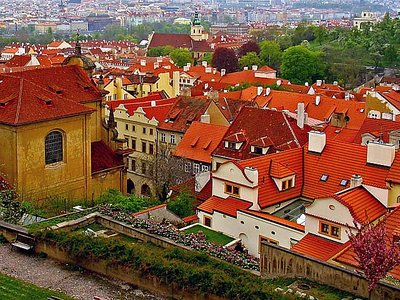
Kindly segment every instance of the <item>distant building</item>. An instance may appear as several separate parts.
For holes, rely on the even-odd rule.
[[[353,26],[360,30],[362,28],[363,24],[370,23],[368,24],[373,24],[377,23],[378,19],[377,18],[373,12],[363,11],[361,15],[361,17],[355,18],[354,17]]]
[[[214,35],[218,33],[224,33],[228,34],[237,35],[247,34],[249,33],[249,29],[250,27],[246,24],[243,23],[239,24],[219,24],[211,25],[211,26],[210,30],[212,35]]]

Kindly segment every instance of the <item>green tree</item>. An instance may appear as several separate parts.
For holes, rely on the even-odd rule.
[[[296,28],[292,36],[292,41],[293,45],[297,45],[301,44],[304,40],[311,41],[315,39],[314,30],[313,32],[313,27],[308,25],[307,23],[300,23]]]
[[[260,55],[259,53],[260,58],[264,64],[273,67],[277,68],[280,66],[282,53],[280,49],[280,47],[278,43],[271,41],[264,41],[260,43]]]
[[[192,63],[192,56],[189,50],[188,49],[178,48],[179,49],[175,49],[169,54],[171,58],[177,66],[182,67],[186,65],[188,63]]]
[[[158,47],[152,48],[147,51],[147,56],[155,57],[162,56],[166,56],[170,54],[174,49],[174,47],[170,46],[160,46]]]
[[[240,67],[242,68],[246,67],[250,68],[254,65],[260,66],[262,65],[262,61],[261,60],[256,53],[257,52],[250,52],[240,58],[239,63]]]
[[[303,46],[294,46],[285,50],[282,56],[282,60],[281,71],[282,77],[289,80],[293,83],[300,84],[304,84],[304,82],[314,82],[315,80],[324,76],[325,66],[322,61],[322,56],[320,52],[315,52],[310,50]]]
[[[179,193],[179,194],[176,198],[168,202],[167,206],[169,210],[170,210],[180,217],[183,218],[194,214],[194,198],[190,193],[186,191],[183,191]]]
[[[202,59],[202,60],[207,62],[209,66],[211,64],[212,58],[212,53],[208,52],[209,53],[206,53]]]

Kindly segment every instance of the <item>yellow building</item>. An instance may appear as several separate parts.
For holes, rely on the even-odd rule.
[[[63,196],[69,199],[89,199],[96,197],[108,188],[122,190],[125,177],[123,156],[119,156],[102,140],[110,130],[116,130],[110,125],[108,130],[103,125],[102,94],[78,66],[65,66],[30,70],[14,73],[0,73],[1,91],[0,89],[0,173],[17,191],[23,200],[42,200],[49,196]],[[118,141],[114,139],[113,146],[117,145]]]

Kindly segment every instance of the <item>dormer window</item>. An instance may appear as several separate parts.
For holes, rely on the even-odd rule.
[[[242,142],[238,142],[224,141],[224,146],[226,149],[235,150],[239,150],[243,143]]]

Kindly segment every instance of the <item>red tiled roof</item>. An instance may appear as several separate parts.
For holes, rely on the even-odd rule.
[[[315,235],[310,233],[309,233],[290,249],[293,251],[302,254],[306,256],[318,259],[323,261],[327,261],[347,246],[347,244],[343,244],[326,239]]]
[[[393,90],[387,93],[382,93],[381,95],[386,98],[388,102],[389,102],[398,109],[400,109],[400,91],[395,91]]]
[[[193,41],[190,35],[188,34],[179,34],[159,33],[154,33],[152,37],[148,46],[148,50],[149,49],[162,46],[171,46],[175,48],[186,48],[191,49],[192,47],[192,41]]]
[[[399,206],[389,214],[386,218],[386,222],[385,226],[386,230],[386,243],[389,245],[393,239],[393,232],[397,230],[400,226],[400,206]],[[359,266],[356,260],[356,255],[351,245],[349,245],[344,251],[337,256],[334,260],[340,263],[358,268]],[[388,273],[398,280],[400,279],[400,266],[397,266]]]
[[[192,215],[187,217],[186,217],[182,219],[185,223],[189,223],[194,222],[199,220],[198,216],[196,215]]]
[[[29,78],[30,71],[14,73],[4,73],[0,74],[0,123],[11,125],[20,125],[33,123],[63,118],[75,115],[92,113],[94,109],[89,108],[81,104],[76,101],[64,96],[64,94],[53,91],[47,86],[43,84],[39,84]],[[36,74],[41,74],[38,70],[34,70]]]
[[[233,86],[237,84],[246,83],[256,83],[265,84],[269,85],[276,84],[279,79],[282,83],[286,83],[289,81],[282,79],[278,78],[274,79],[270,78],[255,77],[255,73],[258,71],[248,70],[242,70],[244,71],[235,72],[227,74],[221,78],[220,82],[225,83],[227,83]]]
[[[197,199],[201,202],[199,203],[203,202],[208,199],[212,196],[212,182],[211,178],[201,190],[202,191],[196,192],[195,188],[196,184],[195,177],[191,177],[190,179],[178,185],[175,185],[170,188],[175,192],[188,191]]]
[[[295,173],[294,171],[278,162],[276,162],[273,160],[271,160],[270,169],[270,176],[280,179],[293,175],[295,175]]]
[[[312,128],[306,125],[301,130],[297,125],[297,121],[282,112],[261,109],[257,108],[243,107],[229,128],[221,142],[212,155],[227,157],[233,159],[245,159],[258,156],[258,154],[251,153],[251,145],[256,146],[262,144],[266,147],[270,147],[267,153],[273,153],[279,150],[285,150],[300,147],[306,143],[308,139],[308,132]],[[239,150],[226,149],[224,143],[225,140],[231,141],[244,142]]]
[[[305,228],[304,226],[295,222],[287,220],[286,219],[275,216],[268,213],[258,211],[250,210],[242,210],[240,211],[260,218],[266,220],[285,226],[290,227],[297,230],[302,231],[304,232]]]
[[[383,119],[378,119],[366,118],[363,123],[360,129],[352,142],[356,143],[361,144],[362,140],[362,134],[369,133],[382,140],[386,143],[390,142],[389,141],[389,132],[396,130],[400,130],[400,122],[396,121],[389,120]]]
[[[383,204],[378,200],[362,186],[360,186],[344,192],[340,192],[334,195],[334,200],[335,199],[344,205],[348,208],[354,220],[361,224],[364,224],[372,222],[386,213],[387,211]]]
[[[119,168],[123,168],[124,166],[122,158],[116,155],[109,146],[107,146],[103,141],[91,142],[91,162],[92,174],[107,170]]]
[[[159,125],[159,129],[185,133],[189,127],[192,122],[196,121],[200,121],[201,115],[206,111],[211,101],[212,100],[199,97],[178,97],[178,98],[166,116],[165,121],[161,121]]]
[[[203,211],[207,213],[212,214],[216,211],[230,216],[236,218],[238,210],[245,210],[251,207],[252,203],[242,200],[231,197],[225,199],[213,196],[198,206],[197,209]]]
[[[15,67],[23,67],[27,65],[30,61],[31,60],[31,56],[29,55],[16,55],[6,62],[5,66],[10,68]]]
[[[211,124],[199,122],[193,122],[188,129],[184,135],[182,139],[176,148],[174,155],[192,160],[208,163],[210,164],[212,160],[211,154],[219,144],[222,138],[228,129],[228,127],[226,126]]]

